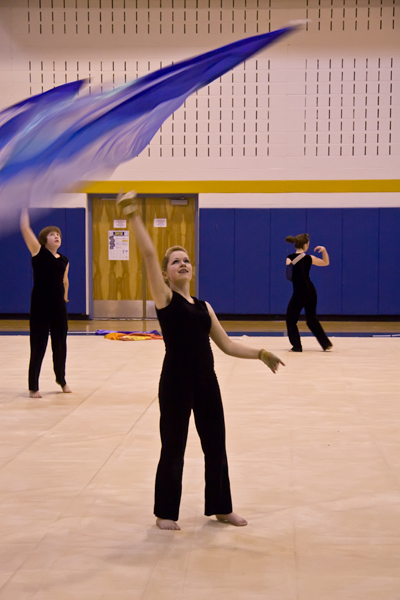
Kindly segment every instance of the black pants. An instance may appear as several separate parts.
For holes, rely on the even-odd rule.
[[[39,376],[48,341],[48,337],[50,332],[53,357],[53,365],[57,383],[63,387],[66,385],[65,375],[66,353],[67,353],[66,342],[68,328],[67,311],[62,307],[58,310],[51,310],[47,313],[41,312],[31,312],[30,321],[30,345],[31,351],[30,358],[28,382],[30,391],[35,392],[39,390]]]
[[[214,373],[202,377],[195,381],[184,381],[185,373],[183,368],[174,378],[163,372],[160,382],[159,398],[160,402],[160,430],[162,446],[156,477],[154,514],[158,517],[175,521],[178,519],[182,487],[182,475],[190,414],[193,408],[196,428],[200,438],[205,458],[205,512],[207,516],[215,514],[230,514],[232,507],[225,441],[225,429],[223,409],[219,387]]]
[[[300,351],[302,349],[300,337],[297,325],[301,311],[304,308],[306,316],[306,321],[307,325],[316,338],[323,349],[325,350],[332,345],[329,339],[326,335],[316,315],[317,297],[315,290],[307,293],[294,293],[289,303],[287,310],[286,321],[289,339],[292,345],[294,350]]]

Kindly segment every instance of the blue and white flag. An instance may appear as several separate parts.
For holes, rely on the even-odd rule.
[[[180,107],[189,95],[208,84],[278,39],[298,28],[294,25],[279,30],[245,39],[164,68],[110,91],[93,93],[86,96],[76,97],[83,81],[67,84],[26,100],[0,113],[0,227],[2,231],[15,225],[17,216],[23,206],[46,204],[55,194],[66,191],[78,182],[115,169],[119,165],[137,156],[148,144],[165,120]]]

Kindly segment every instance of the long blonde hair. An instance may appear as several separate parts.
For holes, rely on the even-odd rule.
[[[184,247],[178,246],[172,246],[166,250],[165,256],[162,260],[161,264],[161,268],[162,272],[167,272],[167,269],[170,257],[173,252],[177,251],[181,251],[185,253],[189,256],[187,251]],[[165,280],[166,285],[170,286],[169,285],[169,281]]]

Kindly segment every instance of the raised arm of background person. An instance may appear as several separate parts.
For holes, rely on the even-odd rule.
[[[23,209],[21,213],[20,222],[20,227],[22,235],[27,246],[33,257],[38,254],[41,246],[36,236],[32,230],[30,226],[30,221],[28,211],[27,209]]]
[[[212,326],[211,324],[210,336],[219,349],[228,355],[240,358],[249,359],[261,359],[274,373],[277,371],[279,364],[285,365],[278,357],[264,350],[255,349],[238,342],[231,340],[221,325],[213,309],[207,301],[206,305],[211,318]],[[263,352],[263,357],[259,354]]]
[[[64,286],[64,298],[65,302],[68,302],[68,298],[69,282],[68,273],[69,275],[69,263],[68,263],[65,271],[63,280]]]
[[[165,282],[158,259],[157,253],[152,240],[139,214],[137,209],[131,215],[131,220],[139,249],[144,259],[151,295],[155,303],[156,308],[161,309],[167,306],[172,301],[172,292]]]
[[[313,255],[311,255],[312,260],[312,264],[316,266],[328,266],[330,263],[329,256],[324,246],[318,246],[313,250],[320,252],[322,255],[322,259],[317,257]]]

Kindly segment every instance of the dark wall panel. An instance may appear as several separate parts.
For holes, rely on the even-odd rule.
[[[379,244],[379,289],[378,310],[379,314],[397,315],[400,314],[400,271],[398,258],[400,254],[400,208],[381,208],[380,213]]]
[[[211,304],[215,311],[222,313],[234,313],[234,227],[235,209],[200,209],[199,228],[199,290],[201,299],[206,300]]]
[[[285,280],[285,258],[294,248],[283,240],[288,235],[307,231],[311,237],[310,253],[314,253],[314,246],[325,245],[330,255],[330,265],[325,268],[312,267],[311,277],[318,291],[318,314],[347,315],[357,315],[400,314],[400,270],[397,265],[400,224],[400,208],[376,209],[202,209],[200,213],[200,292],[202,297],[209,299],[219,313],[246,314],[284,314],[292,292],[291,284]]]
[[[318,252],[314,252],[315,246],[325,246],[329,254],[330,262],[329,267],[322,267],[312,266],[310,274],[311,279],[315,285],[318,297],[318,302],[317,309],[318,313],[326,315],[331,314],[341,314],[342,308],[341,288],[342,286],[342,243],[343,209],[307,209],[307,231],[310,236],[310,245],[308,253],[321,258],[323,256]]]
[[[85,231],[85,209],[80,208],[66,210],[65,221],[65,229],[63,230],[63,244],[61,251],[69,258],[69,283],[70,281],[69,293],[68,312],[72,314],[86,314],[86,269],[85,258],[86,252]]]
[[[379,209],[344,209],[343,214],[343,273],[342,296],[342,314],[359,315],[371,315],[378,314],[378,264],[379,242]]]
[[[19,231],[0,238],[0,280],[1,284],[0,301],[0,313],[29,313],[30,295],[32,285],[31,280],[31,268],[30,264],[31,256]]]
[[[288,254],[294,252],[294,245],[285,242],[285,238],[289,235],[295,235],[306,232],[306,209],[271,209],[271,249],[270,258],[271,262],[270,267],[270,314],[282,314],[286,313],[287,305],[290,299],[292,292],[292,284],[286,280],[285,272],[286,270],[285,261]]]
[[[271,211],[263,209],[235,209],[235,295],[234,312],[238,314],[268,314],[270,310],[269,292],[270,270],[270,219]]]

